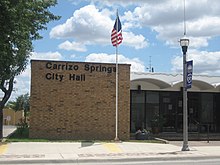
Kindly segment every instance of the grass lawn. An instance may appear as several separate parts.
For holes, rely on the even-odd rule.
[[[9,142],[49,142],[49,140],[45,139],[30,139],[29,136],[29,128],[17,128],[17,130],[13,133],[4,141]]]
[[[92,143],[99,142],[113,142],[109,140],[99,141],[101,140],[85,140],[87,141],[83,140],[57,140],[41,139],[35,139],[29,138],[29,128],[17,128],[17,130],[12,134],[11,135],[11,136],[5,139],[5,142],[94,142]],[[146,143],[165,143],[159,140],[152,139],[150,140],[129,140],[124,142],[129,142]]]

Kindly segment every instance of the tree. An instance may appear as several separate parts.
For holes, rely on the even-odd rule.
[[[7,105],[5,106],[12,109],[15,111],[20,111],[24,110],[24,121],[26,125],[27,123],[27,115],[30,109],[29,99],[30,99],[29,95],[27,92],[26,94],[18,96],[15,101],[9,101]]]
[[[57,4],[57,0],[1,0],[0,3],[0,66],[0,97],[3,96],[0,100],[0,139],[2,139],[3,131],[2,133],[3,125],[3,109],[5,105],[10,97],[13,89],[14,81],[15,76],[21,74],[26,68],[31,51],[33,51],[32,42],[34,40],[41,39],[42,37],[38,31],[47,29],[46,24],[53,20],[57,20],[61,17],[53,15],[49,10],[49,8]]]

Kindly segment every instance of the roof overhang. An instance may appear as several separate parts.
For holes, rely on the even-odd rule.
[[[198,80],[193,80],[192,82],[193,86],[195,86],[199,88],[201,90],[205,90],[214,89],[214,86],[206,82]]]
[[[171,87],[171,85],[170,84],[160,80],[151,78],[145,78],[141,79],[136,79],[131,81],[131,83],[136,81],[140,81],[149,83],[153,84],[157,86],[161,89],[163,89]]]

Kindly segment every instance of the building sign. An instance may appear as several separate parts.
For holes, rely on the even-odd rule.
[[[78,81],[86,81],[86,76],[85,72],[88,73],[92,73],[97,72],[110,74],[114,72],[116,72],[116,67],[107,66],[100,64],[88,64],[90,63],[85,64],[82,66],[78,64],[70,63],[65,63],[51,62],[51,61],[46,63],[45,67],[48,71],[45,76],[46,79],[49,80],[54,80],[62,82],[63,80]],[[67,74],[59,73],[55,73],[51,71],[69,71],[71,72]],[[83,75],[82,72],[80,75],[79,71],[82,70],[84,71]]]
[[[191,60],[192,61],[187,61],[187,75],[186,79],[187,85],[187,89],[191,88],[192,86],[192,80],[193,66],[193,61]]]

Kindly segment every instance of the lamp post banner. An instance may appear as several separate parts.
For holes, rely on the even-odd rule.
[[[187,61],[187,67],[186,82],[187,82],[186,85],[187,89],[191,88],[192,86],[192,80],[193,66],[193,61],[191,60],[192,61]]]

